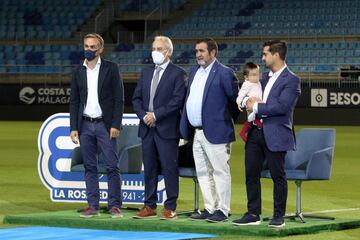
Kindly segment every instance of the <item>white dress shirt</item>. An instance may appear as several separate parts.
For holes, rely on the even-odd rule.
[[[160,67],[162,69],[159,72],[159,76],[158,85],[160,82],[161,78],[163,74],[170,62],[170,60],[168,60],[168,61],[160,65],[156,65],[155,67],[152,79],[153,79],[156,73],[155,68],[156,70],[156,67]],[[150,94],[151,94],[151,90],[153,82],[152,80],[151,84],[149,92],[150,90]],[[153,112],[153,116],[156,121],[156,117],[154,113]],[[146,114],[143,118],[144,122],[145,120]]]
[[[159,73],[159,79],[158,83],[159,85],[162,76],[165,70],[169,64],[170,62],[170,60],[167,61],[167,62],[160,65],[156,65],[154,69],[154,71],[152,79],[154,78],[156,72],[155,69],[156,67],[160,67],[161,69]],[[151,87],[153,82],[153,80],[151,83]],[[151,88],[150,86],[150,90],[151,92]]]
[[[186,103],[186,107],[188,119],[191,125],[195,127],[203,126],[202,125],[202,104],[205,85],[215,60],[212,63],[205,68],[203,67],[199,67],[195,75],[190,88],[190,92]]]
[[[269,77],[270,77],[268,82],[265,87],[263,94],[262,102],[266,103],[267,99],[272,88],[274,84],[278,78],[285,68],[287,68],[287,67],[286,63],[281,69],[274,73],[275,72],[270,71],[269,73]],[[255,102],[253,106],[253,112],[258,113],[258,102]]]
[[[83,66],[85,66],[87,70],[86,69],[87,79],[87,100],[85,108],[83,114],[89,117],[93,118],[97,118],[102,116],[102,112],[101,108],[99,104],[98,95],[98,85],[99,73],[101,62],[101,58],[98,58],[98,60],[96,64],[94,69],[90,69],[87,64],[87,60],[84,61]]]

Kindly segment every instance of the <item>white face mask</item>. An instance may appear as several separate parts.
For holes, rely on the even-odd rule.
[[[154,64],[159,65],[160,65],[164,62],[165,58],[164,54],[160,52],[156,51],[152,51],[152,57]],[[166,52],[165,53],[166,55]]]

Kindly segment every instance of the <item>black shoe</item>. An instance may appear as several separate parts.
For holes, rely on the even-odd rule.
[[[214,214],[209,213],[205,208],[204,211],[201,212],[201,214],[199,214],[191,216],[190,217],[191,220],[195,220],[199,221],[201,220],[205,220],[209,217],[213,215]]]
[[[232,224],[240,226],[251,225],[260,225],[261,223],[261,221],[259,215],[252,214],[248,213],[245,213],[243,217],[239,219],[237,219],[232,221]]]
[[[275,215],[271,220],[268,225],[268,227],[275,228],[281,228],[285,226],[284,218],[281,216],[279,216]]]
[[[220,210],[216,210],[213,215],[207,218],[206,221],[216,223],[220,222],[224,222],[228,221],[228,217]]]

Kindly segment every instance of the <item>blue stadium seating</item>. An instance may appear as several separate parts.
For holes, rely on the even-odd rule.
[[[303,39],[298,41],[290,40],[287,63],[295,72],[335,73],[344,65],[360,65],[360,42],[356,40],[327,40],[323,41],[317,37],[331,36],[338,39],[360,35],[360,1],[342,0],[320,0],[316,1],[308,0],[301,1],[293,0],[242,1],[220,0],[209,0],[207,3],[163,34],[178,39],[195,39],[208,36],[228,39],[226,43],[219,40],[219,60],[239,71],[243,63],[249,61],[261,63],[261,54],[262,42],[257,40],[250,42],[238,41],[243,37],[250,37],[267,39],[274,36],[287,37],[298,36]],[[101,0],[55,0],[51,1],[41,0],[28,1],[14,0],[3,0],[0,4],[0,40],[29,39],[69,39],[76,30],[95,10],[101,4]],[[83,58],[82,46],[74,44],[36,44],[16,43],[15,45],[7,44],[0,45],[0,72],[15,73],[19,72],[38,73],[46,72],[53,73],[70,72],[73,64],[78,64]],[[105,57],[120,64],[123,72],[138,72],[143,66],[133,64],[146,64],[151,63],[150,44],[139,44],[119,43]],[[194,44],[184,43],[178,40],[174,46],[173,61],[187,69],[195,63]],[[138,10],[140,6],[143,11],[149,11],[159,6],[160,0],[128,0],[120,7],[124,10]],[[176,9],[185,4],[187,0],[169,0],[172,9]],[[302,37],[313,37],[309,41]]]
[[[166,1],[156,0],[127,0],[125,3],[120,6],[120,9],[124,11],[138,11],[149,12],[153,10],[162,5],[170,11],[176,10],[177,9],[183,5],[187,1],[185,0],[170,0]]]
[[[343,35],[356,35],[360,33],[360,28],[356,27],[360,25],[360,2],[347,0],[336,1],[332,0],[304,1],[290,0],[279,0],[257,1],[235,1],[211,0],[192,15],[186,18],[172,29],[165,33],[171,37],[184,38],[192,38],[201,36],[203,31],[212,30],[212,36],[292,36]]]
[[[65,0],[54,0],[50,1],[40,0],[29,1],[15,0],[3,0],[0,4],[0,33],[1,31],[0,38],[13,40],[18,39],[24,39],[69,38],[76,30],[96,9],[100,4],[102,0],[79,0],[75,1]]]
[[[72,64],[79,64],[83,56],[83,51],[77,49],[82,49],[82,46],[74,45],[14,45],[16,46],[8,45],[0,45],[0,58],[1,72],[8,72],[15,73],[19,72],[24,73],[55,73],[53,72],[61,73],[62,71],[69,72],[69,66]],[[25,67],[26,64],[29,67]]]

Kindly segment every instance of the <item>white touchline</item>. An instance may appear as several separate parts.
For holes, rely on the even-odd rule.
[[[307,214],[322,213],[340,212],[355,211],[360,211],[360,208],[347,208],[343,209],[336,209],[326,210],[318,211],[306,212],[306,213],[304,212],[303,214]]]

